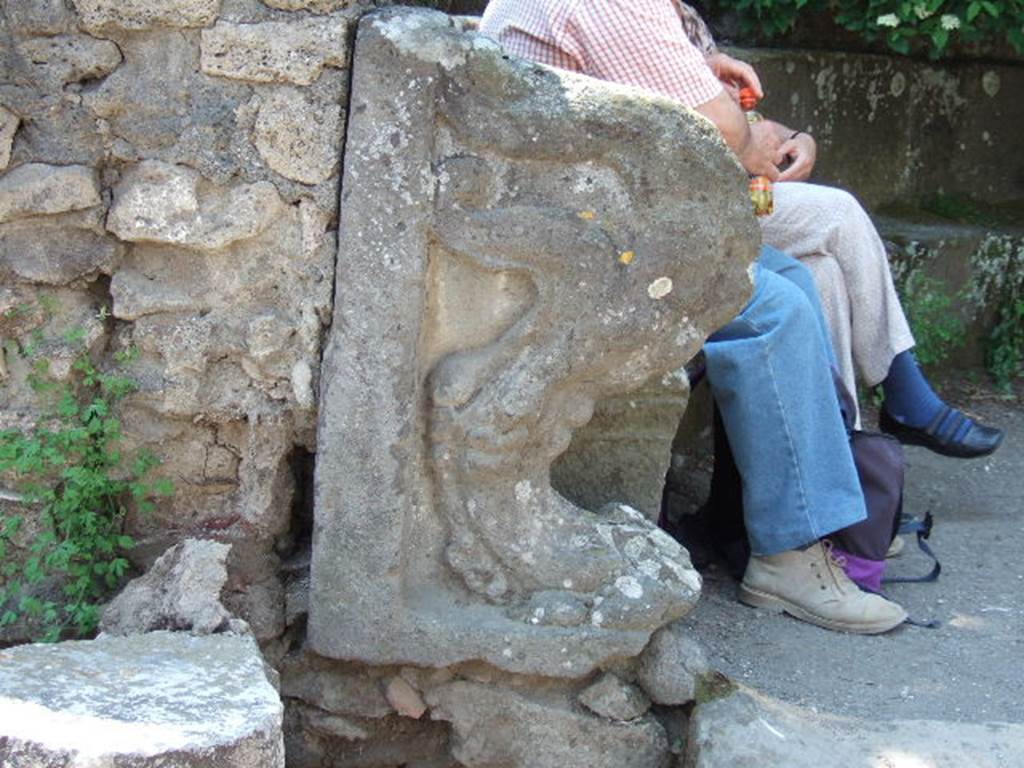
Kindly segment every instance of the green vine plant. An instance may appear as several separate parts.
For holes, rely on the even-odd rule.
[[[129,456],[122,449],[122,428],[115,407],[137,387],[130,377],[99,370],[82,343],[82,331],[75,329],[67,333],[64,341],[83,347],[73,362],[71,377],[61,382],[51,375],[49,360],[39,359],[28,379],[41,407],[41,418],[28,430],[9,429],[0,432],[0,475],[6,484],[15,483],[16,493],[6,492],[7,500],[18,504],[0,507],[0,628],[23,620],[40,641],[52,642],[70,636],[90,636],[98,625],[101,602],[120,584],[130,567],[124,553],[136,543],[122,531],[129,498],[142,514],[151,510],[157,497],[173,494],[173,486],[168,479],[149,479],[159,460],[148,450]],[[133,349],[114,355],[118,363],[127,362],[137,354]]]
[[[1019,53],[1024,53],[1024,0],[738,0],[733,7],[739,14],[744,33],[759,32],[770,37],[782,35],[794,28],[800,17],[824,12],[830,15],[838,25],[869,41],[882,40],[892,50],[901,54],[923,52],[933,59],[942,57],[954,43],[1009,44]]]

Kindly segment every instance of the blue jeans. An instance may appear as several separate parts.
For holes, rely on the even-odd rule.
[[[755,269],[755,289],[752,298],[740,315],[709,338],[705,345],[708,379],[722,416],[743,484],[745,521],[753,553],[769,555],[796,548],[866,518],[866,508],[835,391],[831,368],[835,359],[812,278],[805,267],[776,250],[764,248]]]

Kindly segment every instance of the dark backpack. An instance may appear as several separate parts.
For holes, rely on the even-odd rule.
[[[929,512],[922,521],[903,513],[904,459],[902,445],[889,435],[852,429],[852,399],[836,376],[836,384],[868,513],[866,520],[829,535],[834,549],[850,579],[871,591],[879,591],[883,582],[934,581],[942,568],[926,543],[931,531],[932,518]],[[689,548],[700,543],[707,545],[726,561],[734,577],[741,578],[750,554],[743,516],[742,483],[717,405],[714,410],[714,464],[708,500],[695,515],[687,516],[674,525],[669,521],[664,497],[659,525]],[[901,533],[916,533],[919,547],[935,561],[931,573],[921,577],[883,578],[887,552],[895,536]]]

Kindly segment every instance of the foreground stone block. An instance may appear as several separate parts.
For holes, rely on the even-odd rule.
[[[748,690],[741,690],[729,696],[698,706],[690,722],[690,733],[683,768],[762,768],[766,766],[785,766],[789,768],[818,768],[825,765],[841,765],[853,768],[884,766],[915,768],[1005,768],[1024,764],[1024,725],[1002,723],[962,723],[931,721],[876,722],[822,714],[769,699]]]
[[[746,269],[757,253],[757,236],[741,170],[710,127],[685,109],[636,91],[505,59],[495,43],[457,29],[447,15],[394,8],[362,19],[358,35],[342,197],[334,323],[324,362],[319,421],[309,642],[320,655],[378,664],[446,665],[476,658],[510,671],[577,678],[607,659],[637,655],[657,628],[690,610],[700,581],[684,550],[633,509],[616,504],[600,515],[579,509],[550,487],[550,465],[569,443],[573,430],[589,421],[595,400],[635,388],[655,375],[678,369],[749,296]]]
[[[268,682],[259,650],[251,637],[236,635],[196,637],[181,633],[158,632],[140,636],[17,647],[0,652],[0,765],[22,768],[82,768],[105,765],[121,768],[283,768],[282,707],[274,688]]]

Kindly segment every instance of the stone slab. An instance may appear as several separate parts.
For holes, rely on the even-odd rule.
[[[741,690],[728,696],[698,706],[692,718],[684,768],[762,768],[766,766],[785,766],[789,768],[818,768],[824,765],[842,765],[851,768],[878,768],[883,765],[898,768],[1007,768],[1024,764],[1024,725],[1003,723],[974,724],[919,720],[873,721],[817,714],[808,709],[784,704],[748,690]]]
[[[26,645],[0,651],[0,765],[22,768],[84,768],[108,764],[120,768],[284,768],[281,703],[265,672],[262,658],[252,637],[237,635],[192,636],[182,633],[157,632],[133,637],[110,637],[48,645]]]

